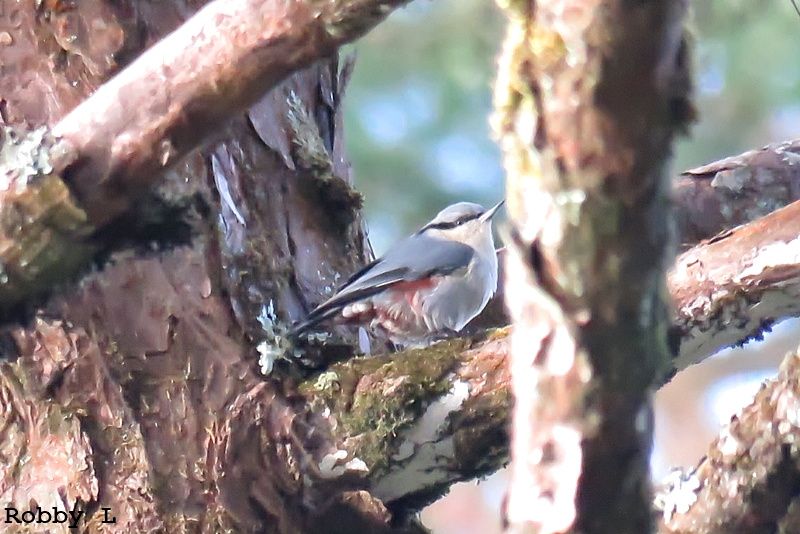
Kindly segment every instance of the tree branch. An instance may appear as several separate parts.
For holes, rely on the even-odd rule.
[[[132,201],[153,186],[170,166],[213,134],[230,118],[253,104],[266,92],[292,73],[336,53],[339,47],[362,36],[408,0],[316,0],[281,2],[262,0],[217,0],[210,3],[175,31],[145,52],[130,65],[100,88],[53,127],[53,134],[63,139],[73,163],[65,172],[66,179],[76,193],[91,222],[98,227],[126,210]]]
[[[727,346],[740,345],[753,338],[760,339],[763,332],[768,331],[771,324],[786,317],[800,316],[800,202],[795,202],[760,219],[727,232],[682,254],[677,261],[668,283],[678,314],[675,326],[681,339],[680,354],[674,365],[678,369],[682,369]]]
[[[675,183],[672,192],[680,244],[685,248],[734,227],[757,219],[800,198],[800,141],[794,140],[766,146],[758,150],[753,150],[686,171]]]
[[[361,36],[408,0],[358,0],[273,2],[265,0],[217,0],[210,3],[177,30],[157,43],[53,126],[52,133],[61,140],[54,144],[52,137],[39,131],[19,141],[5,134],[0,169],[5,184],[0,193],[0,322],[21,316],[20,308],[32,308],[54,285],[72,280],[105,244],[88,238],[98,238],[98,230],[131,207],[132,203],[148,191],[187,153],[222,130],[222,125],[292,73],[320,59],[334,55],[339,47]]]
[[[787,355],[776,379],[766,383],[756,395],[754,401],[724,427],[695,471],[689,472],[659,496],[664,512],[659,530],[663,534],[703,534],[711,532],[744,534],[770,532],[795,532],[799,519],[797,499],[800,488],[800,453],[797,446],[800,439],[800,352]]]
[[[491,473],[504,465],[508,456],[507,428],[510,420],[510,397],[505,330],[491,335],[488,340],[477,342],[462,339],[443,342],[426,349],[409,350],[390,355],[350,360],[336,365],[305,383],[300,388],[314,409],[329,413],[339,449],[325,457],[319,466],[324,475],[333,477],[351,473],[363,478],[365,487],[393,509],[419,510],[445,493],[451,484]]]

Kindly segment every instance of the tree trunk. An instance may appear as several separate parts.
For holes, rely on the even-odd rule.
[[[201,1],[0,0],[0,119],[13,126],[59,125],[60,142],[42,131],[21,140],[5,127],[0,160],[0,320],[27,318],[24,326],[4,327],[0,368],[0,493],[5,531],[67,531],[73,522],[84,532],[155,532],[396,533],[425,531],[411,516],[455,482],[490,473],[507,461],[510,400],[509,347],[513,345],[517,412],[514,483],[506,514],[514,529],[645,532],[651,525],[646,463],[650,444],[649,393],[668,370],[667,331],[671,324],[673,371],[707,356],[710,350],[760,334],[771,321],[800,312],[790,297],[769,308],[763,302],[796,294],[799,285],[790,224],[796,203],[686,251],[669,281],[680,312],[670,323],[664,300],[666,186],[663,162],[673,135],[691,115],[681,1],[579,3],[568,11],[555,1],[507,5],[512,22],[498,86],[498,124],[511,176],[509,202],[516,228],[507,255],[515,329],[481,330],[507,321],[497,301],[470,328],[472,337],[399,353],[352,359],[357,336],[345,329],[295,348],[285,338],[286,324],[302,316],[370,257],[342,141],[341,103],[352,64],[329,57],[336,47],[362,34],[403,0],[347,0],[276,3],[255,28],[262,42],[222,15],[209,17],[250,45],[241,55],[244,78],[226,63],[201,62],[213,75],[195,75],[193,62],[143,63],[101,92],[101,107],[76,106],[110,76],[198,9]],[[705,182],[682,182],[676,197],[691,223],[681,228],[682,241],[693,243],[797,199],[790,185],[794,159],[769,148],[692,171]],[[741,461],[705,466],[665,499],[663,530],[694,531],[696,514],[711,508],[718,530],[735,531],[755,515],[770,522],[786,511],[796,475],[781,458],[795,456],[792,413],[752,407],[754,426],[771,425],[782,433],[762,448],[770,470],[749,475],[753,494],[728,506],[713,483]],[[737,194],[748,182],[740,171],[732,183],[726,169],[747,170],[764,185],[763,166],[776,173],[771,205]],[[280,83],[245,113],[233,113],[254,101],[260,53],[274,63],[266,87],[319,57],[326,57]],[[796,384],[795,357],[765,398]],[[214,10],[257,9],[262,0],[217,0]],[[715,446],[725,458],[753,452],[723,438]],[[89,258],[99,266],[74,288],[65,285]],[[61,290],[33,317],[34,301],[57,282]],[[701,202],[732,208],[733,216],[709,217]],[[65,150],[62,170],[44,170],[57,147]],[[216,143],[179,159],[214,129]],[[139,80],[153,95],[114,90]],[[737,263],[728,262],[725,249],[753,249]],[[263,42],[296,55],[270,57]],[[172,100],[176,80],[190,91]],[[24,155],[36,161],[33,169],[17,167]],[[791,483],[774,488],[775,472]]]
[[[690,114],[687,46],[683,36],[684,1],[627,2],[618,0],[570,1],[502,2],[510,19],[495,92],[495,127],[505,154],[509,211],[514,227],[506,261],[506,299],[514,325],[511,341],[511,368],[515,405],[512,446],[511,483],[505,509],[509,532],[645,533],[652,530],[649,459],[652,442],[652,389],[670,368],[669,315],[665,278],[670,261],[667,159],[674,134],[684,129]]]
[[[360,197],[350,189],[351,173],[343,151],[341,101],[350,67],[333,60],[319,62],[287,80],[221,131],[222,142],[187,157],[154,193],[140,200],[130,213],[101,230],[136,251],[111,254],[107,264],[52,301],[30,326],[11,331],[17,354],[0,368],[4,453],[2,503],[21,512],[38,508],[86,512],[78,524],[87,532],[305,532],[394,531],[387,508],[364,492],[359,478],[329,481],[319,471],[324,457],[336,451],[327,420],[307,406],[288,380],[278,379],[295,367],[279,366],[270,380],[260,378],[255,345],[276,343],[275,318],[295,320],[331,291],[332,286],[370,258],[359,214]],[[202,2],[111,2],[92,0],[72,3],[2,0],[0,34],[10,43],[0,49],[2,113],[6,123],[31,127],[53,124],[124,64],[182,22]],[[116,518],[115,524],[103,523],[105,513]],[[12,522],[9,531],[29,528]]]

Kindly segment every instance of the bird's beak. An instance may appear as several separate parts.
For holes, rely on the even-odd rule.
[[[499,209],[504,203],[505,198],[498,203],[482,215],[481,215],[479,219],[481,222],[485,222],[491,219]]]

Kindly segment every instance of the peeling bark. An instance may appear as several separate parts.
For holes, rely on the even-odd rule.
[[[8,463],[0,476],[1,484],[7,490],[0,497],[4,506],[12,506],[21,511],[27,510],[32,498],[42,509],[79,510],[87,515],[77,523],[87,531],[102,531],[103,512],[97,513],[97,506],[109,508],[117,519],[117,532],[155,532],[165,527],[156,509],[149,475],[149,466],[141,428],[125,399],[123,388],[108,374],[104,361],[107,355],[82,329],[65,331],[63,321],[37,319],[35,329],[15,332],[15,339],[23,356],[13,363],[4,363],[2,373],[6,393],[0,402],[7,425],[15,419],[8,411],[29,405],[23,413],[34,418],[21,417],[16,421],[25,423],[25,434],[16,434],[23,429],[12,423],[3,434],[3,448],[18,446],[18,451],[25,451],[24,472],[14,473],[17,463]],[[68,439],[59,438],[65,424],[76,433]],[[33,416],[43,407],[48,407],[49,417]]]
[[[687,476],[681,485],[669,489],[661,497],[664,512],[659,529],[661,533],[700,534],[726,532],[744,534],[770,532],[796,532],[798,521],[798,497],[800,493],[800,418],[800,353],[788,355],[781,366],[778,377],[766,383],[756,395],[754,401],[731,420],[722,430],[697,468]]]
[[[751,223],[731,230],[682,254],[669,278],[669,286],[679,314],[675,326],[682,341],[676,367],[680,369],[692,364],[726,346],[740,345],[751,339],[760,339],[773,323],[783,318],[800,315],[800,246],[798,221],[800,217],[800,202],[796,202]]]
[[[510,19],[496,86],[494,126],[505,156],[509,208],[516,240],[508,251],[506,297],[515,328],[511,336],[511,369],[515,401],[512,447],[511,481],[505,513],[509,532],[647,532],[651,527],[648,466],[652,437],[650,390],[669,368],[668,330],[669,316],[664,281],[669,260],[666,162],[674,135],[684,129],[692,114],[686,43],[683,33],[684,1],[640,2],[501,2]]]

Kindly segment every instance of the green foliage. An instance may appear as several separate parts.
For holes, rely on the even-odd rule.
[[[491,107],[491,86],[503,31],[503,19],[494,3],[487,0],[446,0],[437,2],[418,1],[392,15],[390,19],[356,45],[357,61],[353,80],[348,90],[346,130],[348,153],[354,165],[357,189],[364,193],[371,232],[379,253],[396,239],[418,227],[447,204],[459,200],[474,200],[489,206],[503,196],[503,176],[499,150],[489,136],[488,117]]]
[[[750,1],[710,0],[694,3],[693,27],[698,41],[696,53],[696,102],[701,114],[699,123],[692,130],[693,136],[679,142],[675,165],[677,171],[773,142],[800,136],[800,64],[797,60],[797,52],[800,48],[800,20],[789,0],[766,0]]]
[[[346,125],[348,152],[355,169],[357,189],[364,193],[371,235],[379,253],[398,238],[418,227],[445,205],[458,200],[473,200],[488,205],[502,197],[504,187],[500,153],[489,134],[488,117],[491,111],[491,89],[504,28],[503,17],[492,0],[418,0],[396,13],[354,47],[359,58],[348,94]],[[789,0],[707,0],[693,3],[694,15],[691,25],[697,38],[696,65],[697,104],[701,118],[692,130],[692,136],[679,141],[674,166],[675,172],[771,142],[800,136],[800,21]]]

